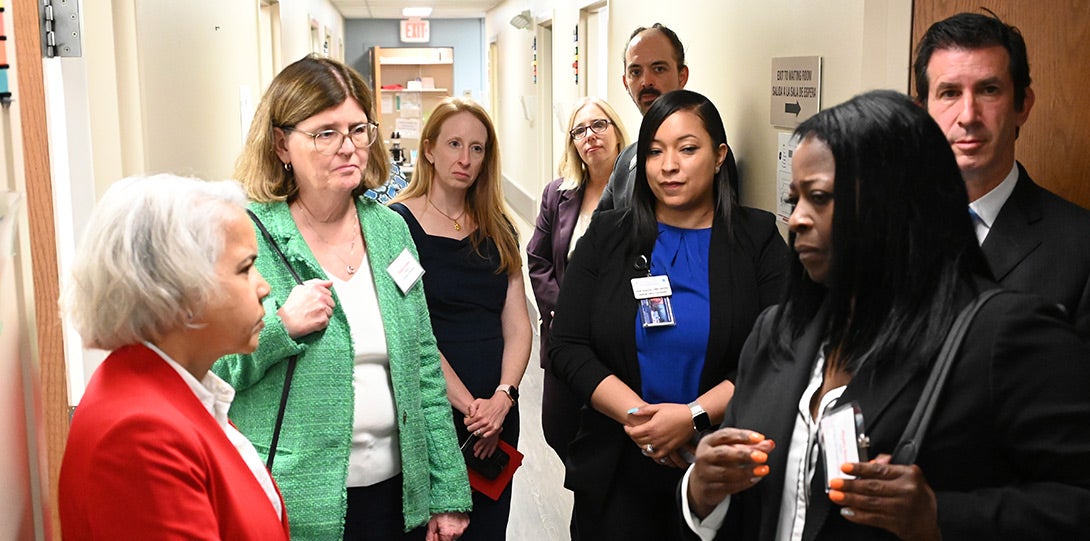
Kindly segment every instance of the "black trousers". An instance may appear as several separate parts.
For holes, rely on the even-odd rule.
[[[543,433],[547,443],[555,452],[563,463],[567,457],[568,446],[575,437],[578,427],[582,402],[566,383],[546,370],[543,381],[542,411],[541,420]]]
[[[402,502],[402,478],[400,474],[392,478],[367,487],[348,487],[347,492],[347,505],[344,534],[344,541],[423,541],[426,536],[426,525],[405,533]]]
[[[578,539],[601,541],[621,540],[630,541],[681,541],[681,519],[675,502],[677,487],[685,470],[660,465],[641,455],[633,443],[623,452],[606,500],[601,509],[596,509],[576,492],[573,521]]]

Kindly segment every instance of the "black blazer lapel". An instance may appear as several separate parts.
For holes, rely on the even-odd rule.
[[[824,341],[827,321],[827,310],[822,307],[792,348],[793,357],[789,362],[767,363],[773,372],[784,372],[780,375],[760,378],[764,384],[755,398],[761,401],[757,406],[763,411],[758,417],[763,420],[761,429],[765,436],[774,440],[776,447],[769,457],[770,474],[758,484],[762,491],[761,504],[760,531],[767,532],[766,538],[771,540],[776,530],[784,484],[788,453],[797,417],[798,400],[784,397],[801,397],[808,384],[818,349]],[[779,339],[773,336],[769,340]]]
[[[743,309],[746,303],[738,299],[730,298],[731,293],[738,295],[752,294],[735,285],[736,274],[733,264],[742,264],[739,257],[730,257],[731,246],[726,237],[725,227],[717,220],[713,225],[709,249],[708,264],[710,312],[709,323],[709,334],[706,347],[705,360],[699,383],[699,389],[702,393],[718,384],[726,377],[736,378],[736,369],[724,374],[721,369],[723,363],[719,360],[727,354],[728,347],[733,341],[740,345],[745,339],[745,335],[737,336],[732,327],[732,315],[736,310]],[[729,361],[733,366],[737,366],[737,358]]]
[[[563,190],[559,191],[556,216],[556,223],[553,229],[554,233],[552,247],[554,259],[553,263],[557,270],[558,281],[563,275],[563,269],[566,265],[568,252],[581,205],[585,187],[582,186],[574,190]]]
[[[1043,243],[1033,226],[1043,218],[1043,212],[1039,200],[1040,189],[1032,180],[1019,163],[1019,176],[1016,186],[993,223],[988,235],[981,247],[997,282],[1001,280]]]

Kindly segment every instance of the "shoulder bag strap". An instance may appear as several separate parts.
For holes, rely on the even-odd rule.
[[[295,369],[298,359],[298,355],[294,355],[287,359],[287,367],[275,424],[267,458],[266,468],[271,473],[280,435],[288,397]],[[271,235],[258,217],[248,208],[246,211],[265,239],[272,247],[298,284],[303,284],[301,278],[288,261],[283,252],[273,239]]]
[[[951,367],[969,326],[982,306],[1002,290],[992,289],[982,293],[963,309],[951,327],[948,333],[917,404],[903,434],[892,455],[891,463],[907,465],[914,463],[922,444],[937,402]]]

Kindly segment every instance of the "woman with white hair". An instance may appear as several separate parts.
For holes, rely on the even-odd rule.
[[[61,525],[65,539],[288,539],[288,521],[280,493],[253,446],[226,418],[235,390],[208,369],[225,354],[253,352],[263,325],[262,301],[270,287],[253,265],[258,253],[254,231],[243,209],[246,201],[240,185],[234,182],[210,182],[164,175],[118,181],[107,191],[93,213],[64,291],[63,308],[88,347],[113,350],[92,378],[73,417],[61,471],[59,495]]]

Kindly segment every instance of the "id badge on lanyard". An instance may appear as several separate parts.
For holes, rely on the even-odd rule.
[[[639,311],[641,323],[644,328],[676,325],[670,299],[672,292],[669,277],[665,275],[651,276],[646,257],[641,255],[637,264],[638,269],[649,269],[646,277],[633,278],[631,282],[634,298],[639,301]]]

